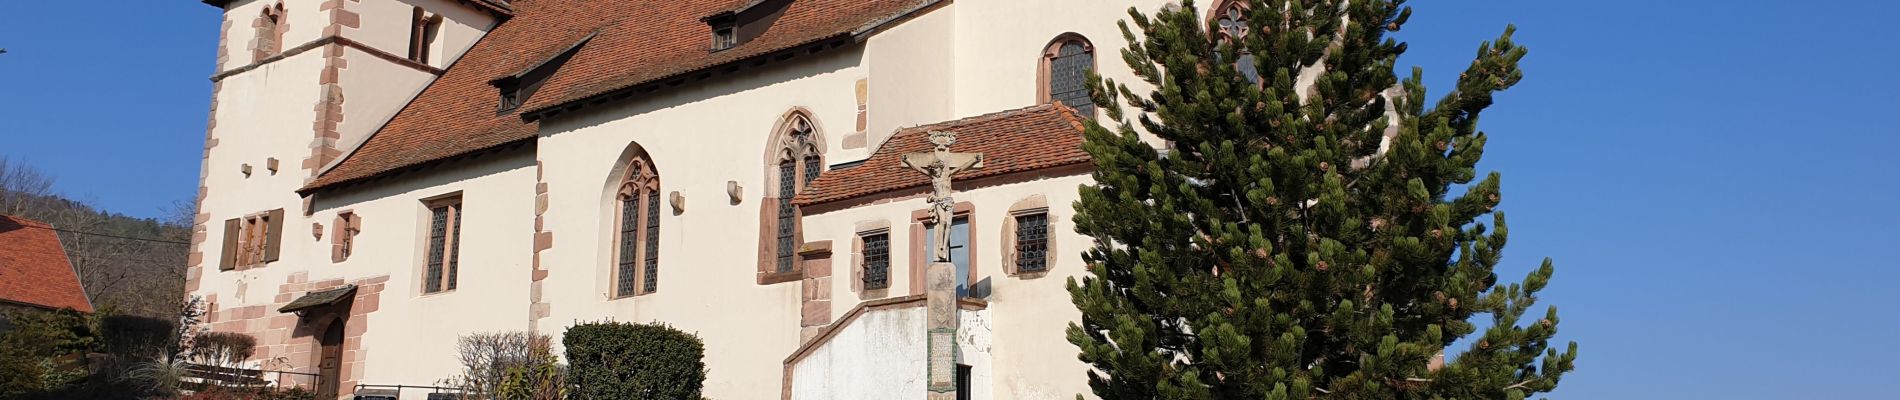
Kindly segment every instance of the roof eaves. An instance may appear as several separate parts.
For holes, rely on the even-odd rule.
[[[531,135],[492,145],[403,165],[385,168],[378,172],[350,178],[324,182],[317,180],[294,191],[300,195],[310,195],[320,191],[336,189],[366,183],[415,171],[423,170],[458,161],[511,150],[516,147],[535,143],[536,136]]]
[[[331,162],[319,168],[314,178],[295,191],[300,195],[308,195],[324,188],[334,186],[346,181],[358,181],[389,173],[388,171],[367,176],[335,182],[329,182],[317,185],[311,183],[321,182],[325,175],[351,157],[385,128],[396,118],[414,107],[423,94],[435,85],[441,82],[440,74],[413,94],[396,113],[391,114],[378,124],[377,128],[354,143]],[[475,46],[483,45],[491,36],[483,35],[476,43],[470,46],[471,51]],[[462,62],[462,57],[443,67],[443,71],[449,70]],[[498,22],[495,27],[500,27]]]
[[[840,38],[848,38],[854,43],[861,43],[883,29],[933,9],[938,5],[947,4],[952,0],[925,0],[910,8],[876,20],[847,32],[825,36],[818,39],[755,55],[685,70],[676,73],[637,82],[591,95],[531,109],[520,114],[524,121],[532,122],[548,116],[580,109],[592,104],[628,98],[636,91],[641,91],[676,78],[732,65],[740,65],[761,60],[768,60],[782,55],[791,54],[810,48],[813,52],[839,47],[824,45]],[[726,11],[705,17],[710,18],[740,12],[766,2],[762,0],[755,0],[737,9]]]
[[[718,69],[722,67],[749,64],[766,64],[782,56],[793,55],[808,51],[814,53],[842,46],[841,39],[849,39],[848,34],[835,34],[759,54],[683,70],[665,75],[639,81],[616,88],[602,91],[598,93],[539,107],[520,113],[521,118],[527,122],[533,122],[548,116],[581,109],[591,105],[630,98],[635,92],[646,92],[655,90],[662,85],[676,84],[679,78]]]

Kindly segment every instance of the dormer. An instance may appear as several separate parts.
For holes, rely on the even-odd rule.
[[[569,47],[556,54],[517,73],[491,80],[490,84],[496,87],[499,92],[498,114],[507,114],[514,111],[527,102],[536,91],[564,64],[599,32],[595,32],[583,37]]]
[[[715,52],[731,48],[739,44],[735,15],[727,12],[706,20],[711,30],[711,42],[710,49]]]
[[[708,24],[710,41],[709,50],[715,52],[739,46],[763,34],[784,12],[792,0],[754,0],[736,9],[724,11],[702,18],[702,21]]]

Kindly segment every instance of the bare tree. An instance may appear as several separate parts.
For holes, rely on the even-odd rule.
[[[32,212],[44,209],[52,194],[53,178],[32,166],[14,162],[6,156],[0,155],[0,214],[25,216]]]
[[[162,219],[140,219],[102,211],[87,202],[63,197],[53,191],[54,178],[30,165],[0,155],[0,214],[14,215],[51,224],[57,230],[64,249],[88,296],[96,306],[116,305],[125,313],[149,316],[164,316],[175,312],[161,302],[149,301],[156,298],[175,299],[182,297],[184,265],[187,257],[191,220],[195,214],[190,201],[177,201]]]

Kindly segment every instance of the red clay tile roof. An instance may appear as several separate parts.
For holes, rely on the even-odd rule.
[[[69,308],[84,312],[94,311],[62,247],[56,231],[48,224],[16,217],[0,215],[0,302],[18,303],[52,309]]]
[[[1087,163],[1090,159],[1082,147],[1084,125],[1072,109],[1053,103],[1006,111],[935,124],[902,129],[883,144],[861,165],[825,172],[793,200],[801,206],[842,200],[888,192],[926,187],[930,182],[922,175],[902,166],[903,154],[933,151],[934,146],[927,139],[928,132],[934,130],[955,132],[957,140],[950,151],[984,153],[984,167],[955,175],[954,180],[960,181],[1025,171]]]
[[[535,138],[539,123],[524,121],[519,112],[557,107],[621,89],[676,77],[811,44],[852,37],[944,0],[794,0],[763,34],[735,47],[717,52],[710,51],[711,29],[701,18],[741,6],[738,0],[518,0],[510,2],[515,16],[496,27],[369,139],[299,191],[308,192],[331,186],[357,182],[459,156],[476,153]],[[499,92],[490,82],[523,71],[568,49],[590,34],[595,35],[555,72],[520,108],[498,114]]]

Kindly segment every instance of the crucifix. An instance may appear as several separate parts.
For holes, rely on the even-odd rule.
[[[952,195],[951,177],[958,172],[983,167],[982,153],[952,153],[948,148],[955,143],[955,133],[946,131],[930,131],[927,136],[935,148],[933,152],[904,154],[903,165],[922,173],[931,179],[932,190],[928,197],[932,213],[928,222],[935,230],[930,245],[935,250],[925,272],[927,347],[927,398],[933,400],[948,400],[957,398],[956,363],[957,356],[956,333],[958,328],[956,268],[953,263],[949,251],[954,202]]]
[[[948,227],[952,217],[953,206],[951,176],[964,170],[981,168],[983,164],[983,153],[952,153],[948,148],[956,142],[955,133],[946,131],[929,131],[929,141],[936,146],[933,152],[905,154],[903,165],[924,174],[930,178],[932,183],[932,192],[927,196],[932,208],[930,224],[937,228],[931,244],[934,250],[932,262],[951,262],[949,253],[950,231]]]

